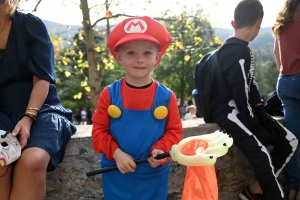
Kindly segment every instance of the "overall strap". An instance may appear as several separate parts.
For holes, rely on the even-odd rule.
[[[162,84],[157,81],[157,87],[155,96],[154,103],[152,108],[153,110],[159,106],[165,106],[167,109],[169,106],[171,93],[170,89],[166,87]]]
[[[109,91],[110,97],[111,105],[115,105],[121,109],[123,108],[122,98],[121,91],[121,85],[122,79],[116,81],[115,82],[108,86],[109,87]]]

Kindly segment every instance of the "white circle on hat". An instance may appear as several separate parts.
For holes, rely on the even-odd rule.
[[[144,33],[147,29],[147,24],[144,20],[140,19],[134,19],[129,21],[125,24],[124,29],[124,31],[129,34],[132,33]]]

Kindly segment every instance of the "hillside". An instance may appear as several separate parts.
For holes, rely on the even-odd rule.
[[[71,26],[65,25],[50,21],[44,20],[45,23],[50,33],[60,35],[64,37],[72,36],[83,26],[77,25],[79,26]],[[264,47],[267,46],[273,46],[273,38],[271,30],[271,26],[267,28],[262,28],[257,36],[254,41],[250,42],[249,46],[252,48]],[[216,35],[223,41],[229,36],[233,34],[233,29],[215,28],[214,27]],[[102,27],[97,27],[100,28],[104,28]]]
[[[262,28],[257,36],[254,41],[251,41],[249,45],[252,51],[252,54],[254,58],[256,70],[255,71],[255,77],[259,80],[260,86],[260,94],[266,99],[267,95],[275,89],[278,73],[273,52],[273,38],[270,26],[267,28]],[[60,35],[64,38],[69,38],[74,36],[81,29],[82,25],[75,26],[61,25],[61,24],[45,20],[44,21],[48,29],[50,34]],[[219,37],[222,42],[231,35],[233,34],[233,29],[215,28],[215,35]],[[103,30],[103,26],[99,26],[98,29]]]
[[[50,34],[60,35],[64,37],[68,37],[69,35],[71,36],[75,35],[82,26],[78,25],[79,26],[71,26],[58,23],[46,20],[43,20],[46,26],[47,27]]]
[[[258,35],[254,40],[255,41],[251,41],[249,45],[252,48],[262,47],[269,46],[273,46],[273,44],[274,40],[272,34],[271,27],[267,27],[269,28],[261,28],[261,29]],[[227,29],[219,28],[215,28],[215,32],[218,37],[223,41],[228,37],[233,34],[233,29]]]

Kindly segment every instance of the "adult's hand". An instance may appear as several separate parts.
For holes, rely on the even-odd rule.
[[[23,149],[27,144],[28,139],[30,138],[30,134],[31,126],[33,122],[34,121],[30,118],[26,116],[24,116],[16,125],[12,133],[13,136],[17,136],[19,133],[19,142],[21,146],[21,149]]]

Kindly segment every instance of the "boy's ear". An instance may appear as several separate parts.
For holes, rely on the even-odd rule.
[[[160,52],[159,51],[156,57],[156,61],[160,61],[158,60],[161,59],[162,53]]]
[[[156,61],[155,68],[157,66],[161,59],[162,55],[161,51],[160,53],[159,51],[156,56]]]
[[[235,30],[235,21],[232,20],[231,23],[232,26]]]
[[[118,63],[122,61],[120,54],[118,52],[114,52],[116,60]]]
[[[257,21],[257,25],[258,25],[260,29],[262,22],[263,19],[262,18]]]

